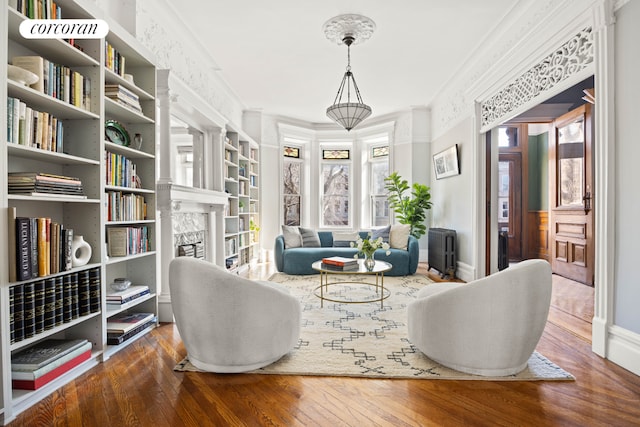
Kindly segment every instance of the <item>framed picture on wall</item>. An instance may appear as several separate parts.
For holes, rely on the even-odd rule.
[[[458,154],[458,145],[456,144],[449,148],[438,153],[433,156],[436,179],[439,179],[459,174],[460,172]]]

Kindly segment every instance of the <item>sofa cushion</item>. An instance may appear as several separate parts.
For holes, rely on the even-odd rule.
[[[371,237],[374,241],[380,237],[382,237],[383,241],[388,243],[389,241],[389,236],[391,227],[390,225],[385,227],[372,229],[371,232]]]
[[[408,238],[410,233],[411,227],[409,224],[396,224],[391,226],[389,236],[389,243],[391,248],[407,250]]]
[[[284,245],[286,249],[291,248],[296,248],[302,246],[302,237],[299,230],[298,226],[290,226],[282,225],[282,228],[284,240]]]
[[[333,247],[351,247],[351,242],[355,242],[359,237],[359,233],[357,231],[353,232],[333,232]]]
[[[315,230],[308,228],[299,227],[299,232],[302,238],[302,247],[320,247],[321,245],[320,238],[319,240],[318,234]]]

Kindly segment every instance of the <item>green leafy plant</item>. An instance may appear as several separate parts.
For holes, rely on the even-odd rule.
[[[385,178],[385,189],[389,192],[387,196],[390,208],[396,213],[396,218],[400,224],[409,224],[411,228],[410,234],[417,238],[419,238],[426,233],[426,227],[424,224],[426,217],[427,210],[431,208],[430,196],[430,188],[424,184],[415,183],[410,187],[407,180],[402,179],[398,173],[394,171],[391,175]],[[411,195],[405,195],[405,192],[411,189]]]

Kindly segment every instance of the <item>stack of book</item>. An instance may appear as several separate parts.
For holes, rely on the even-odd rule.
[[[322,268],[328,270],[343,271],[347,271],[358,270],[358,263],[357,259],[337,256],[332,257],[322,258]]]
[[[105,96],[118,103],[139,113],[142,113],[142,110],[139,99],[139,96],[133,92],[122,86],[117,84],[105,84]]]
[[[47,196],[55,195],[85,199],[82,183],[78,178],[39,172],[10,172],[8,175],[8,194],[14,194],[40,196],[46,195]]]
[[[117,345],[122,343],[148,328],[152,328],[156,322],[156,316],[152,313],[126,313],[109,317],[107,323],[107,344],[112,345]]]
[[[126,289],[121,291],[114,291],[107,293],[106,297],[107,303],[109,309],[117,309],[124,308],[128,304],[145,295],[149,295],[150,291],[149,287],[146,285],[133,285]]]
[[[142,227],[111,227],[107,229],[107,242],[108,256],[112,257],[127,256],[149,252],[151,249],[149,238],[148,229],[147,225]]]
[[[16,389],[36,390],[62,375],[91,357],[92,344],[85,339],[67,340],[50,339],[40,342],[14,355],[11,361],[11,368],[12,386]]]

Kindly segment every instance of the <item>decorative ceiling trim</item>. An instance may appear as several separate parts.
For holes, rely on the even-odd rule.
[[[522,75],[492,96],[481,103],[481,127],[485,128],[502,122],[522,105],[551,89],[559,83],[585,69],[590,64],[594,62],[594,48],[592,28],[588,27],[581,31]]]

